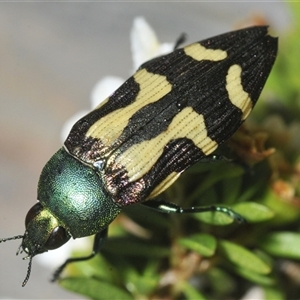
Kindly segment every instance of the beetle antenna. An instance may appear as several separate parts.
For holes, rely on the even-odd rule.
[[[29,257],[29,261],[27,273],[25,278],[22,284],[22,287],[24,287],[27,283],[29,279],[31,273],[32,261],[33,255],[32,255],[30,256]]]
[[[0,239],[0,243],[5,242],[11,240],[21,239],[25,236],[23,235],[19,235],[15,236],[7,238]]]
[[[24,259],[29,258],[29,262],[26,276],[22,284],[22,287],[24,287],[27,283],[29,279],[31,271],[32,263],[32,259],[34,255],[35,254],[33,254],[29,256]],[[21,239],[24,238],[24,235],[19,235],[11,237],[8,238],[0,239],[0,243],[5,242],[11,240]],[[22,250],[20,251],[22,245],[20,245],[16,254],[18,255]]]

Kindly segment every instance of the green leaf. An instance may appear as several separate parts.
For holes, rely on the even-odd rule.
[[[287,258],[300,259],[300,235],[299,233],[289,232],[279,232],[275,233],[272,233],[266,236],[261,240],[260,245],[262,249],[271,254],[276,256],[283,257]]]
[[[285,300],[286,298],[284,294],[283,294],[281,290],[280,290],[276,287],[265,287],[263,288],[264,294],[264,299],[268,299]]]
[[[121,255],[123,256],[126,255],[142,257],[165,257],[169,255],[170,249],[166,247],[155,245],[146,241],[132,238],[128,236],[124,237],[120,237],[112,238],[108,239],[103,247],[103,251],[106,251],[112,254]]]
[[[223,240],[219,242],[219,248],[224,256],[232,263],[239,267],[247,269],[260,274],[266,274],[270,273],[271,269],[270,265],[264,261],[258,256],[252,252],[241,246],[234,243],[227,241]]]
[[[258,203],[254,202],[242,202],[244,203],[239,203],[232,206],[233,210],[244,217],[248,222],[253,223],[265,221],[273,218],[275,214],[267,207]]]
[[[226,178],[226,180],[221,181],[222,191],[222,201],[223,199],[226,201],[223,201],[227,204],[235,203],[238,200],[236,199],[240,199],[240,196],[242,184],[242,176],[235,176],[237,177],[230,178]]]
[[[151,294],[157,287],[159,283],[160,277],[160,275],[158,271],[159,262],[158,261],[152,262],[148,264],[147,265],[144,270],[143,268],[143,273],[137,272],[136,269],[132,268],[128,269],[126,273],[126,277],[123,279],[125,280],[127,289],[134,295],[143,295],[143,296]],[[139,297],[134,297],[137,298]]]
[[[239,266],[235,266],[234,268],[236,273],[237,273],[243,277],[247,280],[260,285],[265,286],[272,286],[276,284],[276,279],[272,273],[266,275],[264,274],[260,274],[251,270]],[[260,250],[255,251],[255,253],[260,259],[270,266],[273,266],[273,261],[271,257],[267,254]]]
[[[195,235],[187,236],[189,237],[179,239],[178,243],[188,249],[195,251],[206,257],[208,257],[212,256],[215,252],[217,244],[216,240],[212,235],[206,234],[193,234]]]
[[[254,272],[248,269],[243,268],[239,267],[235,267],[237,268],[234,268],[235,272],[237,273],[245,279],[257,284],[264,286],[272,286],[276,284],[276,281],[274,277],[269,275],[258,274],[257,272]],[[267,299],[272,299],[270,298],[264,298]]]
[[[134,299],[129,293],[115,285],[92,278],[82,278],[78,277],[74,278],[70,277],[60,280],[59,282],[62,287],[71,291],[88,297],[95,300],[105,300],[109,299],[128,300],[132,300]]]
[[[234,222],[234,219],[226,213],[225,212],[213,211],[210,211],[206,212],[196,213],[191,216],[198,220],[199,220],[208,224],[220,226],[228,225]],[[224,207],[224,205],[214,204],[214,206],[220,206]]]
[[[272,223],[273,221],[276,225],[287,224],[288,224],[298,219],[299,217],[299,210],[295,209],[288,201],[282,201],[282,198],[278,195],[271,189],[269,188],[265,194],[262,204],[270,208],[275,214],[275,218],[273,218]]]
[[[98,255],[92,259],[82,262],[75,262],[71,264],[68,265],[66,271],[67,276],[73,276],[84,277],[82,276],[88,277],[95,276],[107,282],[112,282],[117,279],[119,274],[118,274],[112,266],[106,261],[102,255]]]
[[[224,295],[232,293],[234,293],[236,286],[236,278],[235,278],[226,270],[220,268],[214,267],[210,268],[207,273],[210,282],[211,288],[213,291],[215,295]]]
[[[189,199],[193,200],[197,200],[202,193],[208,189],[212,188],[217,182],[226,179],[241,176],[244,172],[242,168],[236,166],[231,164],[226,164],[226,167],[222,166],[220,163],[220,167],[216,167],[207,174],[203,180],[199,183],[199,187],[189,196]]]
[[[185,299],[190,300],[196,300],[194,299],[201,300],[206,300],[206,298],[196,289],[187,282],[182,282],[180,285],[180,287],[185,296],[186,296]]]
[[[108,253],[107,254],[106,252],[101,254],[105,257],[105,259],[111,266],[111,270],[109,271],[112,271],[118,275],[119,276],[115,276],[114,281],[114,283],[118,283],[123,282],[123,283],[127,282],[127,278],[130,276],[134,276],[131,274],[134,273],[138,274],[138,272],[136,269],[136,265],[129,257],[125,256]],[[144,258],[136,257],[135,256],[135,261],[138,262],[145,260]]]

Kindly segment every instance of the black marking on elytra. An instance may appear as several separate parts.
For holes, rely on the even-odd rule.
[[[135,181],[131,182],[129,180],[126,169],[124,167],[113,164],[107,168],[104,177],[108,190],[113,191],[113,198],[120,206],[124,206],[144,201],[158,185],[172,173],[175,172],[180,173],[196,162],[200,160],[206,155],[197,147],[196,147],[192,141],[186,138],[181,138],[179,139],[171,140],[164,148],[163,152],[155,164],[154,163],[150,170],[140,178]]]
[[[131,116],[128,123],[117,140],[113,142],[111,146],[106,147],[97,139],[86,138],[85,134],[91,125],[109,113],[115,110],[129,105],[135,101],[140,89],[138,84],[132,77],[127,81],[110,97],[109,101],[83,118],[75,124],[65,144],[69,151],[80,159],[89,163],[106,155],[110,155],[115,151],[122,153],[133,145],[153,138],[165,131],[172,120],[180,110],[187,106],[192,107],[196,113],[203,114],[208,136],[219,144],[227,140],[238,128],[242,122],[242,111],[232,104],[228,98],[226,87],[226,76],[229,69],[232,65],[237,64],[242,67],[241,79],[244,90],[249,93],[254,105],[266,80],[275,58],[277,49],[276,45],[277,40],[267,35],[267,27],[254,27],[246,30],[236,31],[202,41],[199,43],[207,48],[227,50],[228,57],[220,61],[197,61],[185,54],[183,49],[178,49],[167,55],[156,58],[142,65],[140,69],[144,68],[150,73],[164,75],[172,86],[172,91],[156,102],[146,105]],[[172,141],[172,135],[168,138]]]

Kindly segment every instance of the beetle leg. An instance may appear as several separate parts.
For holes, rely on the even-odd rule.
[[[216,154],[211,154],[213,155],[209,155],[201,159],[201,163],[206,163],[223,162],[223,161],[232,163],[233,164],[242,168],[244,172],[249,174],[253,175],[253,170],[251,166],[241,160],[230,158],[227,157],[222,155]]]
[[[65,263],[60,266],[54,273],[51,281],[53,282],[57,280],[62,272],[68,264],[75,262],[83,261],[91,259],[98,253],[99,253],[102,246],[107,236],[108,230],[108,228],[105,229],[99,232],[95,235],[92,253],[89,255],[84,257],[70,258],[65,261]]]
[[[182,46],[183,42],[184,44],[187,38],[187,34],[183,33],[177,38],[177,40],[175,42],[174,49],[172,50],[176,50],[181,44]]]
[[[201,159],[201,163],[210,163],[222,161],[230,162],[234,161],[231,159],[226,157],[226,156],[215,154],[211,154],[206,156]]]
[[[150,200],[143,203],[142,204],[146,206],[162,213],[172,213],[176,214],[187,213],[191,213],[212,212],[220,212],[224,213],[228,215],[232,218],[239,223],[246,223],[246,220],[240,215],[229,208],[227,207],[212,205],[213,206],[193,207],[184,208],[173,203],[167,201],[161,200]]]

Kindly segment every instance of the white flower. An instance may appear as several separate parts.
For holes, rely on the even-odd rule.
[[[53,272],[64,263],[67,259],[71,257],[71,255],[72,251],[76,248],[78,250],[84,251],[89,255],[92,251],[92,246],[90,237],[84,237],[86,238],[75,239],[77,240],[71,239],[65,244],[58,249],[54,250],[51,250],[40,255],[35,256],[34,259],[36,261],[45,267],[49,268]]]
[[[240,300],[263,300],[265,299],[263,289],[261,287],[257,286],[253,286],[253,287],[249,289],[246,293]]]
[[[133,58],[133,62],[134,70],[138,69],[141,64],[153,58],[170,52],[174,50],[175,43],[166,43],[160,44],[156,35],[154,31],[146,21],[143,17],[137,17],[134,19],[133,26],[131,32],[131,49]]]

